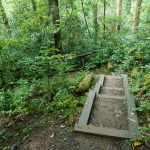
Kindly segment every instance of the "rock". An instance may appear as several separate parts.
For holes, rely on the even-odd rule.
[[[54,132],[51,136],[50,134],[50,138],[53,138],[54,136]]]
[[[17,150],[18,148],[18,144],[13,144],[15,145],[12,145],[10,150]]]
[[[118,113],[121,114],[122,114],[121,110],[119,108]]]
[[[66,126],[64,125],[59,126],[62,128],[63,128]]]

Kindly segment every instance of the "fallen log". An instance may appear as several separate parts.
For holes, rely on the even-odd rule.
[[[81,94],[88,90],[90,88],[93,77],[93,75],[91,74],[87,74],[85,77],[80,83],[77,87],[75,91],[76,93],[80,93]]]
[[[75,58],[79,58],[84,57],[91,55],[92,55],[93,51],[92,52],[88,52],[83,54],[78,55],[77,54]]]

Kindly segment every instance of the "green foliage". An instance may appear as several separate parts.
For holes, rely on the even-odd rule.
[[[6,90],[8,91],[4,93],[4,91],[1,92],[1,97],[0,106],[1,112],[0,110],[0,115],[7,115],[11,117],[11,116],[17,118],[24,118],[29,113],[28,108],[29,103],[28,103],[27,99],[32,92],[33,92],[34,88],[25,80],[20,80],[17,82],[18,86],[12,90]]]
[[[85,67],[86,67],[86,69],[96,68],[96,67],[100,66],[100,63],[101,65],[104,61],[104,56],[102,50],[100,51],[98,51],[95,56],[96,57],[93,56],[88,59],[89,62],[87,63]]]
[[[144,100],[146,101],[141,101],[140,103],[140,107],[136,109],[138,110],[136,111],[143,112],[141,113],[146,114],[149,119],[148,118],[148,122],[150,118],[149,111],[150,113],[150,104],[149,100]]]
[[[78,105],[84,106],[85,103],[88,95],[86,94],[83,96],[79,97],[79,101]]]
[[[20,76],[28,79],[33,78],[39,78],[43,77],[46,71],[46,68],[41,65],[40,66],[35,58],[25,58],[25,59],[18,62],[18,66],[20,66]]]
[[[81,105],[85,102],[78,100],[77,99],[77,98],[72,95],[76,87],[79,83],[84,77],[85,76],[85,72],[78,72],[75,77],[72,77],[75,79],[67,78],[69,77],[61,74],[56,77],[54,77],[51,81],[50,86],[52,90],[53,93],[55,93],[55,95],[52,102],[48,107],[48,112],[56,114],[65,115],[63,116],[68,117],[70,115],[74,114],[78,104],[82,104]]]
[[[92,51],[92,54],[85,57],[85,63],[82,67],[87,70],[95,68],[99,68],[104,67],[99,71],[107,73],[114,71],[120,73],[126,73],[130,74],[132,86],[131,90],[137,97],[138,106],[137,111],[139,112],[142,128],[142,132],[147,132],[148,128],[144,123],[149,121],[149,91],[150,79],[149,75],[150,69],[150,31],[149,24],[150,20],[149,5],[149,0],[143,0],[142,4],[139,31],[136,35],[131,33],[131,27],[133,23],[133,9],[128,8],[126,14],[124,8],[127,2],[123,2],[123,10],[122,17],[116,18],[115,10],[117,3],[106,1],[106,15],[104,19],[104,10],[99,8],[104,7],[104,0],[83,0],[83,7],[81,4],[81,0],[63,0],[59,1],[60,27],[61,35],[62,51],[55,48],[54,33],[57,32],[53,24],[53,20],[51,16],[51,6],[48,1],[41,0],[39,1],[35,0],[36,4],[36,10],[33,10],[32,0],[16,0],[3,2],[4,9],[8,18],[10,28],[11,36],[7,35],[6,26],[3,20],[2,14],[0,11],[0,56],[0,117],[4,117],[16,120],[22,120],[31,115],[48,114],[62,115],[68,117],[74,114],[78,108],[84,104],[87,96],[77,97],[73,94],[76,87],[85,75],[84,71],[79,72],[75,75],[71,73],[67,73],[69,70],[81,68],[81,62],[83,59],[75,56]],[[96,31],[94,23],[93,12],[96,3],[98,4],[98,11],[96,15],[97,17]],[[120,32],[115,31],[116,22],[118,19],[122,22]],[[4,139],[11,138],[6,134],[6,130],[1,130],[0,134]],[[25,134],[30,133],[32,126],[23,130]],[[104,30],[104,24],[106,29]]]
[[[77,113],[78,107],[79,107],[83,106],[86,99],[86,95],[81,98],[81,100],[79,96],[78,98],[73,95],[73,92],[78,83],[84,78],[85,74],[85,72],[80,72],[75,75],[71,76],[65,74],[61,72],[56,76],[52,76],[54,77],[48,78],[46,77],[38,80],[34,79],[31,81],[21,79],[15,83],[15,87],[7,89],[2,89],[0,92],[0,117],[3,117],[12,119],[14,123],[13,124],[14,126],[18,126],[17,124],[15,125],[15,121],[25,121],[27,117],[31,116],[40,115],[40,114],[45,115],[43,114],[49,115],[53,114],[54,115],[62,115],[62,116],[67,118]],[[11,139],[10,138],[15,140],[16,136],[12,133],[11,134],[7,128],[10,121],[9,120],[5,122],[0,119],[0,123],[3,124],[3,128],[0,132],[1,137],[0,140],[2,143],[7,141],[7,139]],[[21,131],[22,137],[26,136],[26,135],[35,127],[31,125],[24,128],[24,127],[17,129],[17,133]]]
[[[85,73],[83,72],[79,72],[81,73],[78,73],[75,79],[75,80],[70,79],[65,75],[61,73],[56,76],[46,79],[48,78],[44,78],[41,80],[33,80],[32,83],[26,80],[20,79],[22,80],[17,81],[16,86],[13,90],[11,89],[6,90],[2,89],[0,92],[0,115],[7,115],[11,117],[15,117],[17,119],[22,119],[28,115],[33,113],[36,114],[40,113],[45,112],[44,106],[45,107],[51,107],[51,105],[50,101],[51,101],[55,101],[51,103],[55,103],[55,108],[59,107],[59,103],[57,106],[57,99],[59,99],[59,96],[62,95],[62,99],[66,93],[66,97],[63,98],[69,102],[67,103],[71,103],[72,98],[70,98],[71,96],[72,95],[68,94],[73,92],[76,86],[81,80],[84,77]],[[63,111],[64,111],[66,106],[62,107]],[[53,100],[52,99],[53,95],[54,96]],[[73,109],[71,108],[67,107],[69,108],[67,109]],[[56,110],[55,113],[57,112]]]
[[[134,71],[132,71],[131,78],[132,76],[131,80],[132,86],[131,90],[135,95],[136,93],[138,107],[137,110],[139,117],[141,128],[140,127],[141,133],[144,135],[140,138],[138,139],[141,141],[149,141],[150,139],[148,135],[144,133],[149,133],[150,127],[149,120],[150,122],[150,113],[149,115],[150,109],[150,103],[149,99],[150,95],[150,73],[149,75],[150,70],[149,65],[144,66],[146,67],[142,67],[142,69],[134,69]]]
[[[69,94],[67,90],[63,89],[65,90],[61,90],[57,92],[55,96],[53,101],[50,106],[50,111],[54,112],[56,114],[61,115],[59,114],[63,115],[62,114],[66,117],[67,117],[71,114],[74,113],[77,106],[78,102],[77,100],[73,100],[75,99]]]

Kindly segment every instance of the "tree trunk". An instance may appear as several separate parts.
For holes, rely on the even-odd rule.
[[[117,7],[116,8],[117,24],[116,25],[116,31],[119,31],[121,27],[121,21],[122,7],[122,0],[116,0]]]
[[[92,37],[90,31],[87,21],[85,12],[84,7],[84,0],[81,0],[81,4],[84,17],[85,23],[87,27],[87,28],[90,38]]]
[[[33,11],[36,11],[37,10],[35,0],[31,0],[32,4]]]
[[[138,30],[139,22],[140,16],[140,12],[142,0],[136,0],[136,5],[134,18],[133,31],[133,33],[136,33]]]
[[[2,4],[2,0],[0,0],[0,10],[2,18],[4,24],[6,29],[6,33],[7,35],[11,35],[9,23],[8,19],[3,6]]]
[[[43,38],[42,34],[43,35],[42,31],[37,37],[37,43],[40,44],[42,43]],[[35,13],[36,15],[37,8],[35,0],[31,0],[33,10]],[[41,27],[43,23],[43,18],[41,17],[39,17],[39,20]]]
[[[98,7],[97,2],[95,2],[93,8],[93,16],[94,20],[93,18],[94,26],[95,34],[94,32],[95,37],[94,35],[95,39],[95,43],[97,46],[97,42],[98,30],[98,18],[97,20],[98,14],[97,15],[98,11]]]
[[[104,32],[106,29],[106,23],[105,25],[106,17],[106,0],[104,0],[104,22],[103,26]]]
[[[55,31],[54,35],[55,47],[56,48],[59,50],[62,50],[61,39],[60,23],[59,6],[58,0],[49,0],[49,3],[51,6],[50,5],[52,14],[53,24],[54,26],[56,31]]]

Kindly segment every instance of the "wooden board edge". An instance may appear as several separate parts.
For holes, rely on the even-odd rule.
[[[93,104],[96,94],[94,90],[92,89],[90,89],[89,92],[87,100],[84,106],[80,117],[78,123],[80,125],[86,125],[88,122],[91,111]]]
[[[100,79],[100,86],[103,86],[104,82],[105,75],[103,74],[101,74]]]
[[[104,79],[105,75],[104,74],[100,74],[102,75],[99,75],[99,80],[96,84],[94,89],[97,95],[98,93],[99,95],[100,89],[103,85],[104,83]]]
[[[137,108],[136,107],[133,95],[130,93],[129,88],[127,75],[122,75],[123,77],[123,84],[125,89],[125,93],[127,102],[128,118],[129,124],[129,128],[130,132],[135,132],[140,135],[139,126],[137,115],[135,111],[133,111]]]
[[[80,132],[89,133],[99,135],[114,137],[129,139],[133,139],[139,137],[139,134],[135,132],[132,132],[128,130],[122,130],[110,128],[102,127],[96,127],[92,125],[77,125],[77,123],[74,130]]]

